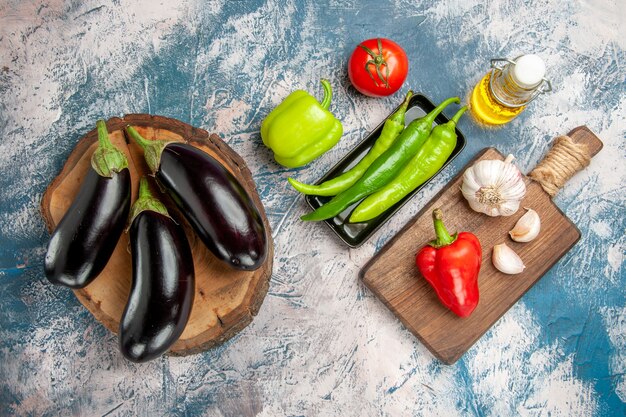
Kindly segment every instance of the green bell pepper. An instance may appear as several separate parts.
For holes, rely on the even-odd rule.
[[[405,115],[413,92],[409,90],[404,101],[398,110],[385,121],[381,134],[365,156],[352,168],[340,175],[319,185],[311,185],[299,182],[291,178],[287,179],[296,190],[308,195],[331,196],[336,195],[352,186],[364,173],[367,169],[382,153],[388,149],[405,127]]]
[[[275,161],[288,168],[300,167],[315,159],[333,147],[339,140],[343,132],[342,124],[327,110],[330,104],[332,96],[332,90],[328,80],[321,80],[324,90],[324,98],[321,104],[315,98],[305,91],[301,90],[294,91],[263,120],[261,127],[261,136],[264,144],[274,152]]]

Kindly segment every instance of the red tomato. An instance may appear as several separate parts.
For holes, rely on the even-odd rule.
[[[385,38],[367,39],[358,45],[353,52],[348,63],[348,75],[353,86],[361,93],[373,97],[388,96],[397,91],[405,81],[408,71],[408,60],[405,52],[397,43]]]

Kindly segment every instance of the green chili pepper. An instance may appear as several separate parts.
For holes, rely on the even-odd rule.
[[[415,155],[395,178],[385,186],[362,201],[351,214],[349,222],[361,222],[369,220],[381,214],[399,201],[416,188],[434,175],[447,161],[457,144],[456,125],[462,114],[468,109],[464,105],[449,122],[435,127],[428,139]]]
[[[314,211],[301,217],[304,221],[317,221],[331,218],[340,213],[351,204],[381,188],[396,176],[416,153],[428,138],[435,118],[444,108],[453,102],[457,103],[461,102],[457,96],[446,100],[425,116],[411,122],[387,150],[375,160],[362,176],[353,186],[342,192]]]
[[[328,110],[332,96],[332,90],[328,80],[321,80],[324,90],[324,98],[321,104],[315,98],[305,91],[301,90],[294,91],[263,120],[261,127],[261,136],[265,145],[274,151],[275,160],[285,167],[292,168],[303,166],[330,149],[339,141],[343,132],[342,124]]]
[[[409,90],[404,101],[398,110],[385,121],[382,131],[380,135],[370,150],[354,167],[340,175],[319,185],[311,185],[299,182],[291,178],[288,178],[289,183],[298,191],[308,195],[333,196],[347,189],[355,183],[363,174],[372,163],[389,147],[402,131],[405,126],[405,114],[412,96],[413,92]]]

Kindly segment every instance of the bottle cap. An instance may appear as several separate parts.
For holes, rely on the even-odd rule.
[[[512,74],[513,78],[517,84],[521,87],[528,89],[534,88],[540,84],[544,78],[546,69],[544,61],[537,55],[531,54],[524,55],[516,59]]]

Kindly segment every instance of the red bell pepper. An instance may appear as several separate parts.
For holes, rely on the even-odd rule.
[[[479,240],[476,236],[468,232],[462,232],[451,236],[446,229],[442,220],[443,214],[440,209],[434,209],[433,214],[434,226],[437,238],[421,249],[416,256],[416,263],[420,271],[436,292],[439,299],[446,307],[460,317],[467,317],[473,312],[479,301],[478,276],[482,259],[482,252]]]

